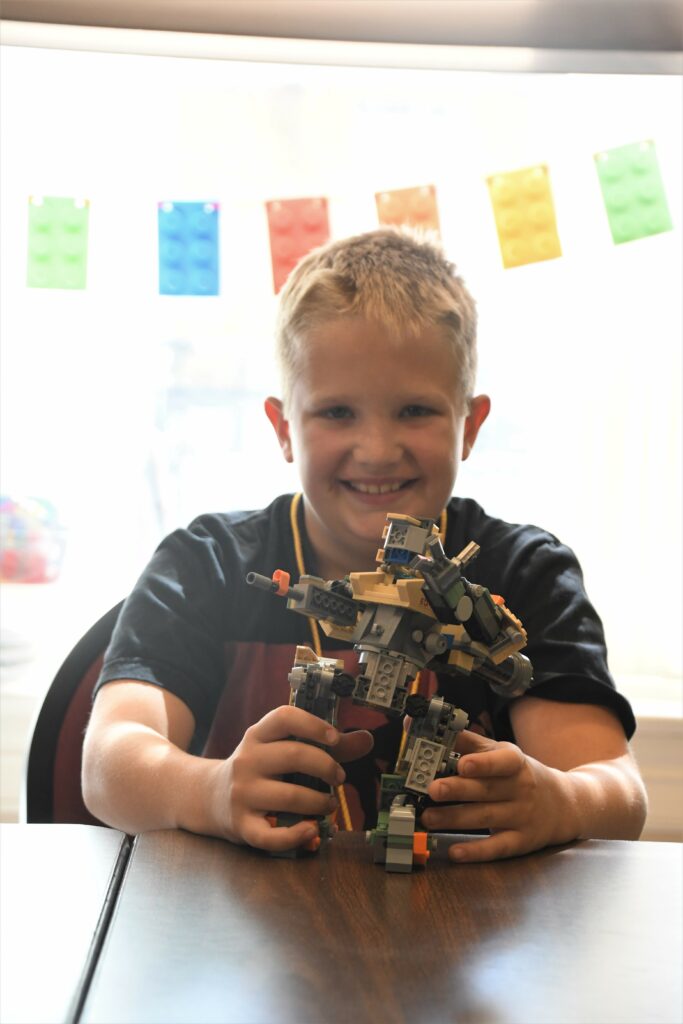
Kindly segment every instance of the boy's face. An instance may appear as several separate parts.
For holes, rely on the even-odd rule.
[[[437,518],[452,493],[460,461],[467,458],[491,404],[485,395],[473,399],[470,414],[463,412],[456,359],[450,345],[438,328],[429,328],[414,338],[395,338],[388,328],[359,318],[344,318],[325,324],[306,337],[286,419],[278,399],[267,399],[266,411],[275,428],[286,460],[297,463],[302,482],[307,530],[319,560],[319,571],[328,579],[372,567],[388,511]]]

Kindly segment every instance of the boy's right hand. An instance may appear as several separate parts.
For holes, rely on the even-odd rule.
[[[331,813],[338,806],[335,797],[285,781],[281,777],[297,773],[314,776],[335,787],[344,782],[345,774],[339,762],[354,760],[367,754],[374,744],[371,734],[365,731],[341,733],[326,722],[295,706],[281,706],[270,712],[247,730],[240,744],[228,759],[216,764],[212,800],[212,811],[221,833],[226,839],[274,852],[286,851],[302,845],[318,833],[311,821],[302,821],[293,826],[272,828],[265,816],[277,812],[287,812],[314,817]]]

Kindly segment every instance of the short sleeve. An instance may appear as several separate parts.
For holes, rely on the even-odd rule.
[[[609,709],[619,718],[628,739],[633,735],[636,725],[630,704],[617,690],[608,667],[606,645],[602,623],[586,592],[581,568],[574,552],[551,535],[539,531],[524,547],[522,559],[518,555],[516,572],[511,573],[508,591],[510,608],[521,616],[529,639],[525,653],[532,661],[534,676],[530,693],[534,696],[563,702],[597,704]]]
[[[95,692],[106,683],[119,679],[130,679],[154,684],[172,692],[186,704],[194,716],[198,731],[204,732],[208,726],[224,682],[224,624],[227,613],[226,552],[200,520],[185,530],[176,530],[161,543],[123,606],[109,645]]]

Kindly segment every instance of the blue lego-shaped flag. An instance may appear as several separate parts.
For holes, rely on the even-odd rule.
[[[219,295],[218,221],[219,209],[218,204],[209,202],[161,202],[158,208],[159,260],[159,293],[167,295]]]

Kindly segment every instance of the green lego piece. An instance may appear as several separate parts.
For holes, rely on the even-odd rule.
[[[47,197],[31,197],[29,201],[29,226],[27,280],[28,287],[77,290],[86,288],[89,205],[88,201],[69,198]]]
[[[395,796],[403,791],[406,775],[404,774],[385,773],[381,775],[380,814],[378,818],[378,822],[382,820],[382,813],[385,812],[388,823],[388,811]]]
[[[465,593],[465,587],[461,579],[457,579],[446,594],[446,600],[450,608],[455,608],[461,598]]]
[[[387,848],[405,848],[413,850],[413,834],[412,832],[408,835],[391,835],[387,837]]]
[[[388,828],[389,820],[389,812],[388,808],[379,811],[377,820],[376,831],[387,832]]]
[[[595,161],[613,240],[617,244],[672,230],[672,224],[653,141],[647,141],[623,146],[595,154]]]

